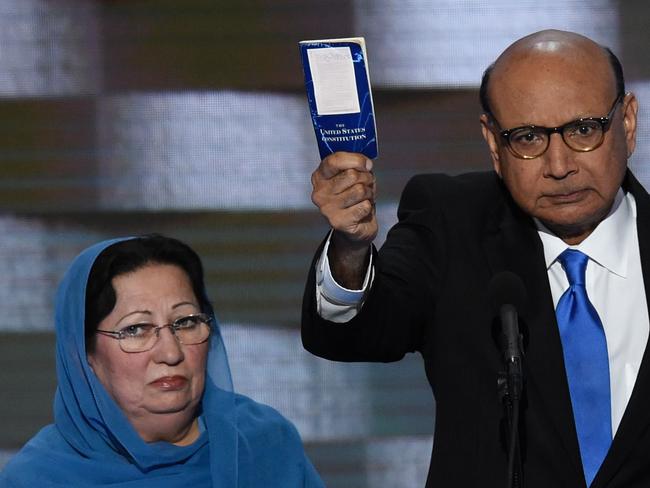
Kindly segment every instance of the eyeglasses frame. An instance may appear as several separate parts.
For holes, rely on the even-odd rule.
[[[541,156],[547,151],[550,144],[550,138],[553,133],[559,133],[564,143],[571,149],[577,152],[590,152],[601,146],[604,141],[604,136],[611,126],[611,122],[618,104],[623,101],[626,95],[624,93],[618,95],[606,116],[602,117],[589,117],[579,118],[568,122],[560,126],[551,128],[543,126],[529,125],[520,126],[513,128],[499,131],[498,134],[504,139],[509,150],[516,158],[529,160],[537,158]],[[591,121],[599,123],[602,129],[602,137],[600,142],[591,148],[582,150],[571,147],[564,138],[563,130],[572,125],[579,124],[586,121]],[[518,153],[511,147],[509,136],[514,132],[521,129],[541,130],[547,135],[547,141],[546,146],[542,152],[535,156],[526,156]],[[500,125],[492,113],[486,114],[495,125],[500,129]]]
[[[192,314],[183,316],[170,323],[158,326],[148,322],[142,322],[129,325],[127,327],[142,325],[152,325],[154,326],[153,330],[157,339],[151,343],[151,347],[142,350],[134,351],[125,351],[122,346],[122,341],[124,338],[124,333],[122,330],[118,331],[111,331],[100,329],[96,329],[95,332],[103,334],[118,340],[120,341],[120,348],[123,352],[132,353],[146,352],[152,349],[158,341],[160,330],[169,327],[173,335],[180,344],[189,345],[196,345],[206,342],[209,338],[212,332],[211,322],[213,321],[214,317],[204,313]],[[194,317],[200,318],[203,323],[208,326],[209,334],[202,342],[191,344],[184,344],[176,333],[179,328],[177,324],[179,321]]]

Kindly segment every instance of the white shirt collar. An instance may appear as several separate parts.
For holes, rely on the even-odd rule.
[[[636,219],[636,207],[634,198],[630,193],[624,194],[623,190],[619,189],[612,208],[606,217],[583,242],[574,246],[569,246],[552,232],[538,219],[534,219],[543,245],[547,270],[551,267],[563,251],[570,247],[579,250],[589,256],[593,260],[613,273],[625,278],[628,274],[629,245],[634,233],[634,226]]]

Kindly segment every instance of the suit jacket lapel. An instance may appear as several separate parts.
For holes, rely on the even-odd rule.
[[[582,467],[564,366],[562,347],[556,320],[544,257],[542,244],[532,219],[525,215],[511,200],[504,189],[505,199],[487,222],[485,247],[488,261],[493,275],[506,269],[520,276],[525,285],[528,297],[527,308],[520,318],[525,339],[525,355],[524,362],[525,388],[529,397],[534,395],[535,401],[541,401],[543,405],[532,407],[542,415],[546,414],[549,427],[555,430],[564,450],[564,454],[574,466],[579,477],[582,472]]]
[[[620,468],[635,445],[639,437],[650,423],[650,349],[647,344],[633,391],[609,452],[593,484],[593,488],[604,486]],[[628,189],[635,198],[637,210],[637,227],[646,299],[646,307],[650,298],[650,197],[633,175],[628,171],[624,184],[624,188]]]

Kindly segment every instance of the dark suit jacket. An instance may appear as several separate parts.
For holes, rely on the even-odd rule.
[[[501,427],[505,413],[497,395],[496,378],[504,363],[495,339],[495,315],[487,293],[489,280],[498,272],[509,269],[521,277],[528,293],[528,306],[519,320],[525,339],[525,387],[521,425],[525,488],[585,487],[563,360],[563,355],[541,243],[532,219],[517,208],[495,173],[474,173],[453,177],[442,175],[422,175],[414,177],[405,188],[398,212],[399,222],[389,233],[386,242],[375,256],[376,280],[360,313],[346,324],[334,324],[321,319],[316,312],[314,265],[310,272],[303,303],[303,344],[313,354],[337,361],[396,361],[409,352],[419,351],[423,356],[426,373],[436,399],[436,429],[427,487],[505,487],[506,453]],[[650,487],[650,354],[646,348],[636,385],[609,452],[592,487]],[[646,294],[650,298],[650,197],[629,171],[623,186],[636,197],[638,231]]]

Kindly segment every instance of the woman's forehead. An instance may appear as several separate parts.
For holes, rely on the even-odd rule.
[[[168,303],[170,307],[178,303],[189,302],[197,303],[189,277],[183,269],[175,265],[154,263],[142,267],[128,273],[121,274],[113,278],[113,285],[116,295],[116,307],[121,304],[150,304],[154,305],[160,302]]]

